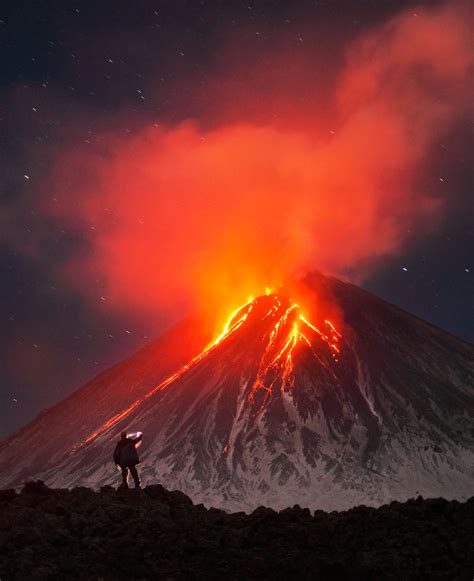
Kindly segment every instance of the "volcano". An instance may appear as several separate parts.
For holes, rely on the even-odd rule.
[[[332,277],[314,274],[305,278],[304,286],[337,305],[337,321],[322,314],[311,316],[284,292],[253,298],[234,312],[221,335],[200,352],[196,347],[199,340],[193,333],[195,322],[185,321],[136,354],[96,378],[0,444],[0,487],[16,486],[28,479],[41,479],[51,486],[69,487],[82,485],[98,487],[115,481],[111,454],[118,432],[140,430],[145,434],[141,455],[141,476],[144,483],[159,482],[169,489],[180,489],[197,502],[230,510],[251,510],[262,504],[277,509],[296,504],[329,510],[342,510],[358,504],[377,505],[419,495],[463,500],[474,493],[474,358],[473,347],[353,285]],[[180,356],[173,355],[176,344],[180,344]]]

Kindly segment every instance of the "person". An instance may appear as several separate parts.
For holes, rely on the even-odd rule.
[[[122,432],[120,441],[117,443],[113,457],[114,461],[120,468],[122,472],[122,485],[118,488],[128,488],[128,477],[129,471],[132,476],[135,484],[135,488],[140,488],[140,481],[136,465],[140,463],[140,460],[136,448],[136,444],[142,440],[142,433],[140,432],[134,435],[127,436],[127,432]]]

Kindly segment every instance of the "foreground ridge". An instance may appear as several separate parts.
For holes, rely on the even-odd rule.
[[[270,579],[287,578],[314,579],[410,579],[418,577],[433,579],[470,579],[474,570],[474,496],[465,502],[417,498],[404,503],[394,502],[376,509],[360,506],[345,512],[311,512],[296,505],[278,512],[261,506],[251,514],[231,513],[195,504],[180,491],[170,492],[160,485],[147,486],[144,490],[116,491],[108,485],[97,492],[87,488],[49,489],[42,481],[27,482],[19,494],[12,490],[0,490],[0,579],[96,578],[109,579],[212,579]]]

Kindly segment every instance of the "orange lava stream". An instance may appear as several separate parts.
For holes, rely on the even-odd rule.
[[[280,390],[292,390],[294,386],[294,377],[293,372],[294,366],[293,355],[300,344],[309,348],[316,359],[323,366],[333,375],[334,374],[327,364],[317,353],[308,337],[309,333],[318,335],[320,339],[326,343],[335,362],[340,351],[338,343],[341,336],[329,320],[324,320],[325,330],[321,331],[311,323],[301,314],[299,305],[292,303],[280,317],[278,313],[282,302],[275,296],[275,303],[263,317],[263,320],[274,317],[278,319],[268,335],[268,341],[260,361],[257,374],[247,399],[250,403],[254,403],[257,393],[264,390],[264,397],[257,413],[262,409],[276,384],[280,383]],[[221,334],[199,354],[173,374],[126,408],[109,419],[99,429],[73,448],[73,452],[91,442],[114,426],[157,392],[163,390],[190,370],[219,345],[235,333],[246,321],[254,306],[253,296],[248,302],[234,311],[231,315]],[[288,325],[292,329],[285,335]]]
[[[112,427],[138,407],[145,401],[157,392],[164,389],[187,372],[198,363],[214,349],[219,344],[237,331],[245,321],[253,308],[253,298],[252,296],[246,304],[236,309],[230,317],[221,334],[199,354],[173,374],[148,392],[141,398],[105,422],[98,431],[92,434],[73,448],[73,452],[89,443]]]
[[[334,373],[317,353],[307,335],[308,331],[315,333],[326,343],[330,350],[333,358],[337,363],[337,355],[340,351],[338,343],[341,335],[329,320],[325,320],[325,332],[321,331],[299,313],[300,307],[293,303],[276,323],[270,334],[266,349],[260,362],[256,377],[248,397],[249,403],[255,403],[256,397],[260,390],[264,390],[264,396],[257,412],[261,411],[277,383],[281,384],[279,389],[291,391],[294,387],[294,377],[293,373],[294,365],[293,356],[298,345],[302,344],[311,350],[314,357],[334,376]],[[289,333],[284,338],[284,345],[277,353],[273,355],[280,331],[288,323],[288,319],[293,313],[296,318],[292,325]]]

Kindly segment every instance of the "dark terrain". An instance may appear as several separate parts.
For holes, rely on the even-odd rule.
[[[404,503],[394,502],[376,509],[362,506],[343,512],[311,512],[296,506],[278,512],[261,507],[251,514],[237,513],[231,514],[197,505],[181,492],[170,492],[159,485],[148,486],[143,490],[116,491],[106,486],[99,493],[86,488],[50,489],[38,481],[27,483],[19,494],[12,490],[0,490],[0,577],[2,581],[13,579],[349,579],[450,579],[471,579],[474,575],[474,496],[464,503],[439,499],[424,500],[420,497]]]

